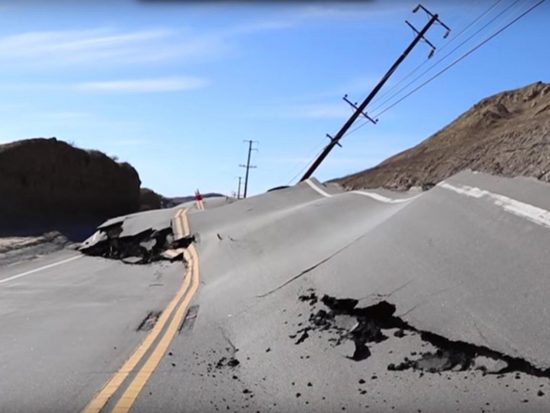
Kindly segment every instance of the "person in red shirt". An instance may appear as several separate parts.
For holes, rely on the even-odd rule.
[[[202,195],[199,191],[198,188],[195,192],[195,198],[197,206],[198,209],[203,210],[204,210],[203,196]]]

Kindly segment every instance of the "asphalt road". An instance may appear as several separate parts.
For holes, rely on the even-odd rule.
[[[64,251],[0,269],[0,366],[5,374],[0,377],[0,412],[80,411],[95,406],[116,412],[229,411],[549,411],[550,382],[543,371],[550,367],[548,319],[550,255],[550,187],[530,179],[504,179],[464,171],[426,192],[395,194],[385,191],[345,191],[313,181],[232,203],[224,199],[207,201],[205,210],[194,208],[192,203],[173,209],[125,217],[124,232],[135,233],[146,227],[164,227],[169,221],[182,232],[195,234],[196,242],[186,252],[186,269],[180,262],[134,266]],[[395,316],[412,329],[395,336],[399,329],[386,327],[384,340],[369,344],[370,357],[353,361],[354,341],[314,327],[304,339],[303,328],[312,325],[310,316],[324,306],[299,298],[309,294],[358,299],[358,308],[386,302],[395,308]],[[498,375],[472,369],[432,373],[415,370],[391,371],[388,366],[437,348],[422,332],[444,338],[449,346],[470,345],[527,368]],[[150,312],[164,311],[151,331],[135,331]],[[341,330],[355,331],[358,319],[338,315],[334,321]],[[122,369],[130,359],[136,361],[131,369]],[[113,390],[102,402],[101,390]]]

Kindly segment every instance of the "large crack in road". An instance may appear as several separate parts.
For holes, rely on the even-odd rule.
[[[436,350],[413,352],[399,363],[391,363],[386,366],[389,371],[415,370],[421,373],[440,373],[444,371],[457,371],[478,370],[486,374],[504,375],[510,373],[523,373],[534,376],[550,378],[550,370],[540,369],[523,359],[509,356],[489,348],[460,341],[453,341],[432,332],[418,330],[399,317],[395,316],[396,306],[388,301],[381,301],[368,307],[357,307],[359,300],[347,298],[337,298],[326,295],[319,298],[314,290],[310,289],[307,293],[298,297],[300,301],[309,303],[311,312],[306,326],[299,329],[296,333],[289,336],[298,345],[304,342],[314,331],[327,333],[329,342],[334,346],[338,346],[347,341],[354,342],[354,352],[346,357],[355,361],[365,360],[371,356],[371,346],[386,341],[391,333],[396,337],[401,338],[407,335],[418,335],[423,342],[431,345]]]

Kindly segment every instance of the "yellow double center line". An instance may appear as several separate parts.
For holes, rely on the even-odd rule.
[[[184,256],[187,263],[187,273],[181,286],[176,295],[170,302],[158,320],[154,327],[131,356],[84,409],[82,413],[99,413],[136,367],[156,340],[173,314],[172,318],[159,342],[141,368],[136,374],[114,407],[113,412],[121,413],[129,411],[139,394],[158,365],[175,335],[186,314],[187,309],[199,286],[199,264],[197,251],[192,243],[184,252]],[[189,234],[189,227],[186,210],[180,210],[176,215],[176,236],[179,231],[184,236]]]

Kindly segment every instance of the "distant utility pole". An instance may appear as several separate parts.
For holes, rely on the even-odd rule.
[[[240,175],[238,178],[238,184],[237,199],[240,199],[241,189],[241,184],[242,178]]]
[[[433,14],[423,6],[419,4],[413,11],[415,14],[420,8],[431,17],[422,30],[416,30],[412,24],[407,21],[406,22],[413,30],[416,34],[415,38],[391,67],[361,104],[359,105],[348,100],[347,95],[344,96],[344,100],[354,108],[354,112],[334,137],[327,134],[330,142],[302,177],[301,181],[307,180],[315,171],[336,145],[341,146],[339,142],[359,116],[363,116],[373,123],[377,123],[377,119],[372,119],[365,111],[366,107],[372,100],[395,71],[417,44],[421,40],[425,41],[432,49],[430,53],[429,58],[433,56],[435,48],[424,36],[431,26],[436,22],[443,26],[446,30],[444,38],[448,36],[450,28],[441,22],[437,14]]]
[[[249,174],[249,170],[258,167],[254,165],[250,165],[251,157],[251,153],[253,150],[257,150],[257,148],[254,148],[253,145],[254,143],[258,143],[258,141],[250,140],[244,140],[243,142],[247,142],[249,146],[248,148],[248,152],[247,161],[246,165],[241,164],[238,166],[245,168],[246,168],[243,198],[247,197],[248,184]]]

